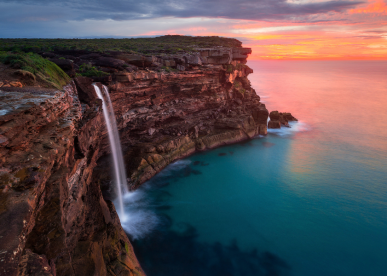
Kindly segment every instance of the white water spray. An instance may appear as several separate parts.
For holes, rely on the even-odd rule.
[[[93,85],[98,96],[102,101],[103,105],[103,113],[107,128],[110,145],[111,150],[113,158],[114,174],[114,180],[116,184],[117,189],[118,205],[117,211],[122,222],[127,219],[125,214],[123,198],[124,194],[128,193],[127,180],[122,152],[121,145],[116,122],[114,111],[108,91],[107,87],[103,85],[103,93],[97,85],[93,84]]]
[[[114,173],[114,179],[117,189],[117,199],[116,204],[117,212],[120,218],[122,226],[126,232],[130,234],[133,239],[138,239],[147,235],[158,225],[159,221],[155,213],[147,209],[146,207],[148,203],[144,197],[144,193],[140,190],[129,192],[127,186],[127,180],[120,141],[114,111],[107,87],[103,85],[103,93],[97,85],[93,84],[98,97],[102,100],[104,117],[106,124],[113,159]],[[127,209],[123,207],[125,202]]]

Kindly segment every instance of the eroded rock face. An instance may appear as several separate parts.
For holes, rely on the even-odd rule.
[[[194,47],[192,52],[181,52],[174,54],[156,53],[145,55],[121,52],[109,51],[103,53],[99,52],[90,52],[78,50],[57,50],[51,53],[41,53],[41,56],[48,57],[72,77],[76,75],[74,70],[85,64],[93,65],[99,70],[109,73],[128,72],[133,72],[139,69],[147,69],[151,68],[159,71],[165,67],[179,70],[180,71],[189,71],[192,69],[199,69],[200,66],[207,65],[229,65],[246,64],[248,55],[251,54],[251,48],[232,48],[224,47],[198,48]]]
[[[110,150],[101,105],[92,85],[92,81],[100,81],[108,86],[115,113],[125,159],[129,186],[132,190],[149,179],[173,161],[193,153],[267,134],[267,121],[269,113],[246,77],[253,71],[245,65],[250,48],[212,48],[198,50],[194,53],[163,56],[145,56],[120,52],[104,54],[84,51],[73,51],[65,57],[74,61],[75,66],[88,62],[111,74],[103,79],[78,77],[63,91],[44,91],[40,89],[0,92],[0,220],[5,227],[0,227],[0,242],[2,265],[1,275],[144,275],[134,255],[129,240],[120,225],[119,219],[112,203]],[[288,120],[294,117],[284,112],[281,118]],[[45,53],[46,57],[55,58],[55,54]],[[174,70],[157,70],[164,66]]]
[[[123,72],[114,74],[112,82],[108,85],[115,112],[124,152],[127,166],[127,174],[130,179],[130,188],[133,189],[149,179],[166,166],[178,158],[182,158],[193,153],[248,139],[260,134],[267,135],[267,119],[269,115],[268,111],[246,77],[253,71],[232,58],[233,50],[217,51],[203,50],[205,57],[229,58],[230,65],[209,64],[203,65],[199,68],[190,70],[170,73],[139,69],[133,73]],[[103,185],[104,192],[109,190],[110,173],[107,169],[109,160],[105,158],[101,158],[93,176]],[[102,152],[109,153],[108,142],[104,140]]]
[[[77,89],[78,97],[81,103],[84,103],[92,106],[96,104],[97,102],[101,106],[102,102],[101,101],[98,97],[92,85],[93,81],[91,78],[83,77],[76,77],[74,80]]]
[[[129,241],[121,227],[113,204],[104,200],[99,186],[91,181],[100,146],[100,135],[104,124],[99,105],[80,104],[74,83],[66,87],[64,91],[46,92],[0,92],[0,217],[1,225],[0,230],[1,266],[0,275],[144,275],[134,255]]]

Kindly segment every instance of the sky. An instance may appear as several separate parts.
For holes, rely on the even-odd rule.
[[[362,59],[387,60],[387,0],[211,0],[69,0],[65,1],[53,0],[0,0],[0,38],[46,38],[141,37],[171,34],[207,36],[220,36],[237,38],[243,42],[243,46],[253,48],[253,53],[249,59],[336,59],[341,60]]]

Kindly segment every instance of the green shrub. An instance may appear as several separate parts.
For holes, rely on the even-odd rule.
[[[4,51],[0,51],[0,62],[3,63],[5,62],[5,59],[8,54],[8,53]]]
[[[228,64],[227,66],[226,64],[226,72],[228,73],[232,73],[234,70],[234,66],[232,64]]]
[[[245,68],[249,67],[248,66],[241,63],[237,63],[236,68],[236,69],[240,71]]]
[[[101,77],[109,75],[110,74],[102,71],[97,70],[97,68],[93,66],[89,63],[83,63],[79,68],[80,75],[88,77]]]
[[[236,90],[243,95],[245,94],[246,90],[244,89],[242,84],[238,81],[234,81],[234,89]]]
[[[233,47],[241,47],[241,42],[235,39],[212,36],[213,37],[197,37],[173,35],[168,35],[152,38],[111,39],[0,39],[0,50],[18,52],[22,51],[27,52],[51,52],[55,50],[86,50],[100,52],[113,51],[125,51],[132,50],[140,53],[156,51],[162,50],[167,53],[176,53],[177,51],[194,52],[196,47],[203,47],[203,48],[216,46]]]
[[[70,81],[70,79],[68,75],[54,63],[44,58],[39,55],[34,53],[12,52],[10,53],[0,52],[0,61],[5,64],[9,64],[10,66],[16,69],[20,69],[31,72],[35,75],[40,79],[50,85],[60,89]]]

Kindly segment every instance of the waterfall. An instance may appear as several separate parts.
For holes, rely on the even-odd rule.
[[[106,124],[110,144],[110,148],[112,153],[113,158],[114,174],[114,180],[116,185],[117,191],[117,195],[118,205],[117,211],[121,221],[125,221],[126,217],[124,208],[123,195],[128,193],[127,180],[124,163],[120,140],[115,117],[114,111],[107,87],[103,85],[103,93],[97,85],[93,84],[93,85],[98,96],[102,101],[103,105],[103,113]]]
[[[150,233],[159,223],[157,216],[152,210],[148,210],[147,205],[147,201],[144,197],[144,191],[140,190],[129,192],[127,186],[127,180],[120,141],[114,111],[107,87],[103,86],[102,92],[97,85],[93,84],[93,85],[98,96],[102,101],[103,105],[103,113],[107,128],[110,146],[113,158],[114,174],[114,180],[116,185],[117,197],[115,204],[123,229],[134,239],[138,239],[143,237]],[[124,207],[124,201],[126,204],[126,210]]]

